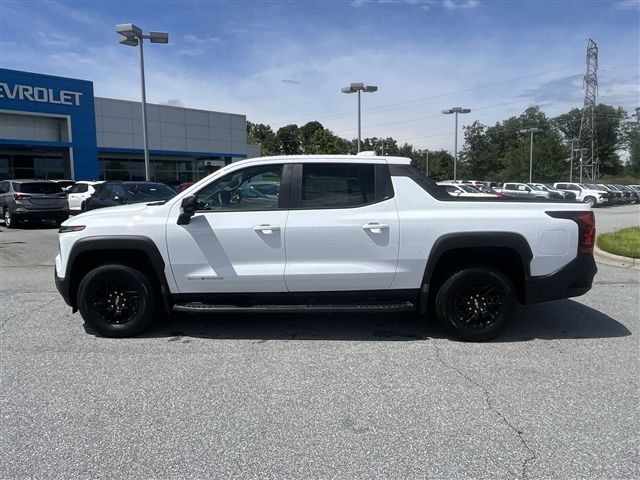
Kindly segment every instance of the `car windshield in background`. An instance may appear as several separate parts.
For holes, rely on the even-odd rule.
[[[468,185],[457,185],[466,192],[469,193],[478,193],[480,192],[476,189]]]
[[[33,183],[15,183],[14,187],[17,192],[28,194],[49,194],[62,193],[62,188],[56,183],[35,182]]]
[[[128,194],[137,199],[167,200],[175,196],[176,192],[166,185],[157,183],[138,183],[136,184],[130,184],[126,185],[127,194]]]

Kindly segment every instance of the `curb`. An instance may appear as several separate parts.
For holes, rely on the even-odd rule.
[[[630,257],[626,257],[613,254],[605,251],[601,249],[596,245],[593,252],[596,262],[618,267],[627,268],[631,268],[640,270],[640,259],[635,259]]]

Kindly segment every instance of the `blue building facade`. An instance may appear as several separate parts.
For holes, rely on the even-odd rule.
[[[141,180],[144,170],[141,109],[139,102],[94,97],[93,83],[89,81],[0,68],[0,178],[35,178],[89,180],[100,179]],[[148,119],[152,180],[176,183],[196,180],[235,160],[259,155],[259,150],[246,142],[246,117],[242,115],[162,105],[149,104]]]

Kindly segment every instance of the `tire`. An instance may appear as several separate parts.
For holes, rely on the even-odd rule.
[[[80,283],[77,296],[77,304],[82,317],[89,326],[101,335],[109,337],[127,337],[135,335],[146,329],[152,321],[155,313],[157,296],[149,278],[137,270],[120,264],[111,264],[98,267],[88,273]]]
[[[471,268],[458,271],[450,276],[438,290],[435,303],[436,317],[439,323],[451,331],[459,339],[472,342],[489,340],[499,335],[505,330],[515,313],[517,297],[514,286],[509,278],[500,271],[488,268]],[[489,299],[493,300],[492,304],[487,305]]]
[[[3,216],[5,223],[6,228],[17,228],[18,222],[8,208],[4,208]]]
[[[597,203],[597,199],[596,201],[595,197],[589,196],[584,199],[584,203],[586,203],[592,207],[594,207]]]

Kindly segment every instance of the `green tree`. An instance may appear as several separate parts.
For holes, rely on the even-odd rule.
[[[324,128],[321,123],[316,121],[311,121],[300,127],[300,138],[304,152],[304,153],[311,154],[315,153],[316,149],[314,144],[311,143],[311,139],[316,131],[325,129]]]
[[[343,154],[347,153],[348,145],[347,141],[337,136],[327,129],[320,130],[316,130],[308,142],[316,150],[312,153],[325,154]]]
[[[440,150],[438,151],[429,151],[428,158],[429,165],[428,168],[428,177],[435,181],[441,181],[453,179],[453,156],[448,152],[444,150]],[[423,173],[427,173],[426,159],[427,157],[426,150],[414,150],[411,156],[412,160],[411,164]]]
[[[623,131],[623,145],[628,149],[629,157],[626,169],[629,175],[640,178],[640,108],[636,108],[636,113],[629,116],[624,124]]]
[[[278,140],[275,133],[273,131],[270,126],[262,124],[255,124],[247,121],[247,131],[248,143],[259,143],[262,147],[262,155],[266,156],[279,154],[279,147]]]
[[[276,135],[279,146],[280,153],[287,155],[297,155],[303,152],[300,130],[298,126],[294,124],[290,124],[282,127],[277,131]]]
[[[626,114],[622,108],[598,103],[594,110],[595,130],[595,143],[596,155],[599,159],[601,175],[615,175],[621,173],[622,163],[617,151],[623,146],[625,141],[623,129],[623,124]],[[552,121],[553,125],[560,131],[566,141],[581,138],[581,145],[585,148],[590,148],[591,142],[591,132],[583,132],[581,137],[580,129],[582,118],[582,109],[575,108],[564,114],[557,116]],[[576,142],[575,147],[579,147]]]

